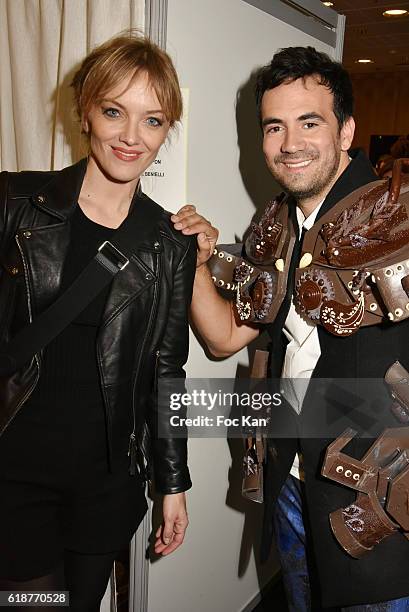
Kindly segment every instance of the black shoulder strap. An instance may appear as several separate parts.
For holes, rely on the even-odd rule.
[[[146,223],[146,219],[142,201],[140,206],[135,206],[128,216],[119,227],[109,241],[105,241],[99,248],[95,256],[63,294],[31,323],[18,332],[14,338],[0,351],[0,376],[8,376],[15,372],[32,359],[34,355],[48,344],[79,315],[90,302],[111,282],[114,277],[128,265],[130,259],[135,252],[138,244],[137,236]],[[156,209],[150,208],[150,212],[154,211],[154,216],[158,217],[162,209],[155,204]]]

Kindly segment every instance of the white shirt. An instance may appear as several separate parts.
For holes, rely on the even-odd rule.
[[[297,412],[300,413],[302,405],[307,389],[309,380],[321,354],[317,326],[303,319],[295,310],[293,297],[283,331],[289,341],[286,350],[282,372],[282,378],[288,380],[284,381],[284,396]],[[303,228],[309,230],[314,224],[318,213],[322,205],[323,200],[306,219],[298,205],[296,211],[300,234]],[[300,458],[297,453],[290,473],[297,478],[302,480],[302,471],[300,467]]]

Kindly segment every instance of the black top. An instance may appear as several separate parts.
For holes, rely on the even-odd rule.
[[[75,417],[80,416],[82,422],[96,423],[104,421],[104,413],[98,371],[96,349],[96,339],[106,300],[110,289],[109,285],[83,310],[81,314],[50,343],[43,352],[43,360],[40,379],[32,395],[24,407],[24,413],[28,418],[48,422],[74,422]],[[87,218],[78,205],[71,219],[71,238],[63,273],[61,294],[65,291],[95,255],[100,244],[109,239],[115,230],[98,224]]]

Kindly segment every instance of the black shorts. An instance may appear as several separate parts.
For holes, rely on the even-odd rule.
[[[15,580],[27,580],[47,574],[62,561],[64,549],[87,553],[105,553],[122,549],[127,546],[147,509],[143,486],[138,476],[130,476],[128,470],[128,459],[126,449],[114,473],[108,471],[105,437],[105,428],[100,424],[89,424],[79,432],[77,426],[62,425],[44,428],[40,423],[26,421],[16,418],[0,438],[0,577]]]

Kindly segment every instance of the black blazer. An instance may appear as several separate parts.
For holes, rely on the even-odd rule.
[[[109,459],[112,467],[119,455],[128,452],[128,443],[117,435],[124,409],[133,410],[130,420],[133,425],[136,448],[133,457],[141,450],[142,434],[147,422],[152,436],[152,452],[156,489],[162,493],[175,493],[188,489],[191,485],[187,462],[187,439],[173,439],[171,431],[162,430],[163,437],[158,438],[158,418],[163,415],[161,426],[169,429],[169,406],[158,406],[156,390],[159,380],[185,378],[183,367],[188,357],[188,310],[191,299],[196,260],[195,237],[187,237],[173,229],[168,213],[145,195],[134,197],[134,206],[143,206],[143,222],[131,213],[137,251],[126,268],[114,278],[105,307],[97,342],[98,363],[108,430]],[[0,179],[0,344],[5,343],[57,298],[60,291],[63,267],[70,236],[70,218],[76,206],[86,168],[86,159],[58,172],[41,172],[1,173]],[[25,368],[8,378],[0,378],[0,433],[4,430],[34,389],[41,372],[42,354],[37,354]],[[128,397],[133,397],[133,406],[129,408]]]
[[[309,417],[317,418],[318,401],[314,394],[314,385],[310,385],[300,418],[296,418],[290,407],[285,408],[293,421],[294,438],[288,439],[270,439],[268,445],[265,488],[265,509],[262,548],[262,557],[267,558],[273,533],[273,517],[275,501],[288,474],[297,450],[302,453],[305,473],[305,486],[308,520],[312,540],[311,545],[317,567],[324,606],[343,606],[384,601],[409,595],[409,541],[400,533],[387,538],[360,560],[350,558],[338,544],[331,532],[328,517],[330,512],[350,504],[355,498],[355,494],[350,490],[324,478],[320,475],[325,449],[331,440],[312,438],[297,435],[305,428]],[[322,326],[318,326],[321,354],[313,373],[312,378],[382,378],[390,365],[398,358],[404,365],[409,366],[409,320],[398,324],[386,323],[361,329],[349,338],[339,338],[327,332]],[[369,162],[361,151],[352,153],[353,159],[327,196],[319,212],[318,219],[341,199],[359,187],[377,179]],[[282,330],[289,307],[288,299],[286,313],[268,329],[272,339],[271,351],[272,377],[279,377],[282,369],[286,343]],[[373,440],[361,439],[353,442],[348,448],[348,452],[360,459]],[[385,405],[386,412],[379,419],[379,434],[387,426],[399,426]],[[340,404],[337,409],[344,418],[350,406]],[[339,434],[346,428],[343,419]],[[326,419],[326,409],[321,419]]]

